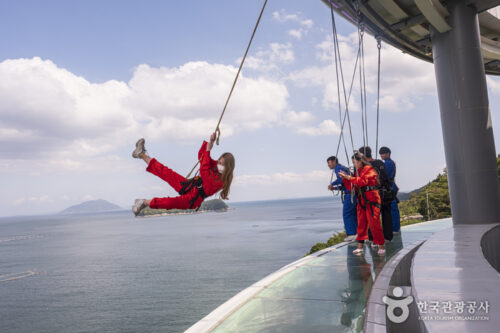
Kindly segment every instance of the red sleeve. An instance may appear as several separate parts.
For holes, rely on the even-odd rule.
[[[367,186],[376,184],[377,175],[376,171],[371,168],[364,173],[358,177],[352,177],[350,180],[351,184],[353,184],[359,187]]]
[[[217,165],[217,161],[213,160],[210,155],[210,151],[207,151],[207,143],[208,142],[204,141],[201,147],[198,155],[200,162],[200,170],[207,170]]]
[[[207,141],[203,141],[203,142],[198,154],[198,160],[200,160],[201,159],[204,152],[206,151],[207,145],[208,144]]]
[[[346,179],[343,179],[342,181],[345,188],[349,191],[353,190],[352,189],[351,183]]]

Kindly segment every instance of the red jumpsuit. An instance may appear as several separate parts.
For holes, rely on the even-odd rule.
[[[357,233],[357,240],[359,241],[368,239],[367,230],[368,232],[368,226],[372,232],[374,241],[372,242],[377,245],[383,245],[385,242],[381,226],[380,213],[380,208],[376,206],[366,202],[362,195],[360,195],[358,190],[358,195],[357,216],[358,220]],[[369,165],[365,165],[359,172],[358,177],[352,177],[348,182],[355,188],[359,189],[366,186],[377,186],[377,172]],[[365,191],[366,200],[380,204],[381,204],[381,199],[377,190]]]
[[[217,166],[217,161],[210,158],[210,151],[205,150],[208,142],[204,141],[198,153],[198,158],[201,159],[200,164],[200,176],[203,182],[203,189],[207,196],[211,196],[220,190],[223,186],[221,179],[221,175],[218,171]],[[176,197],[154,198],[151,201],[149,207],[155,209],[181,209],[198,208],[204,200],[200,195],[192,207],[190,201],[198,194],[198,190],[195,186],[188,193]],[[188,179],[178,174],[171,169],[163,165],[153,158],[150,162],[146,170],[166,181],[169,185],[173,187],[175,191],[179,192],[184,185],[180,184]]]

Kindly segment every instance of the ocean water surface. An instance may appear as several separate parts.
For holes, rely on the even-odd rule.
[[[128,211],[93,215],[18,217],[0,218],[0,332],[182,332],[238,292],[283,266],[303,256],[315,242],[326,241],[333,232],[343,230],[340,201],[338,197],[326,197],[231,204],[231,210],[225,213],[208,213],[147,218],[136,218]]]

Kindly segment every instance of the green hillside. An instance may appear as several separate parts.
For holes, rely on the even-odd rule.
[[[423,187],[421,189],[418,193],[411,193],[408,200],[400,203],[399,206],[402,218],[405,216],[422,215],[426,220],[444,218],[451,216],[451,211],[446,170],[444,170],[442,174],[440,174],[432,181]],[[498,174],[498,178],[500,182],[500,154],[497,158]],[[429,213],[427,210],[427,195],[428,199]]]

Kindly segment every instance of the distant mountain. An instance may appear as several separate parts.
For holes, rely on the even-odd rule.
[[[83,202],[83,203],[71,206],[60,212],[60,214],[70,214],[89,213],[106,212],[108,211],[121,210],[123,209],[119,206],[102,199],[94,200]]]
[[[411,195],[413,194],[415,195],[419,193],[423,190],[425,186],[423,186],[419,188],[410,192],[398,192],[397,196],[400,201],[405,201],[409,200]]]

